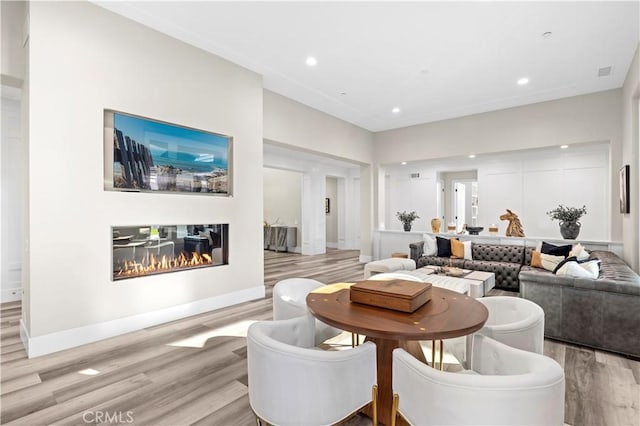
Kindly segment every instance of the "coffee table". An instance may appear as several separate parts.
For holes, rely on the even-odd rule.
[[[403,273],[414,276],[425,282],[429,282],[436,286],[445,288],[459,292],[463,292],[474,298],[484,297],[495,285],[495,274],[491,272],[477,271],[463,269],[463,274],[459,276],[452,276],[444,274],[437,274],[436,271],[441,267],[433,266],[427,266],[411,271],[399,271]]]
[[[470,334],[480,329],[488,319],[488,312],[485,306],[469,296],[438,287],[432,287],[432,299],[413,313],[408,313],[357,303],[351,303],[349,293],[349,284],[341,283],[322,287],[308,295],[306,301],[310,312],[320,320],[332,326],[355,333],[366,335],[366,340],[375,342],[377,349],[378,413],[378,421],[386,425],[391,424],[392,388],[392,351],[399,347],[404,349],[418,359],[426,363],[419,340],[441,340]]]

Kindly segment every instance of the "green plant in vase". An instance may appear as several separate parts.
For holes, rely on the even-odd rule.
[[[579,221],[581,217],[587,213],[585,204],[582,208],[571,207],[567,207],[561,204],[558,207],[546,213],[553,220],[558,220],[561,234],[564,239],[576,239],[579,235],[581,224]]]
[[[411,230],[412,224],[413,221],[419,218],[418,214],[414,211],[408,212],[404,211],[402,212],[397,212],[396,215],[399,220],[403,223],[404,231],[408,232],[409,231]]]

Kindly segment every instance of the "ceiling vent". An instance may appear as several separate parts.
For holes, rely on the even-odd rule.
[[[410,178],[414,179],[418,179],[420,176],[420,174],[418,173],[411,173],[410,176]]]
[[[611,66],[607,66],[609,67],[605,67],[599,68],[598,73],[598,77],[610,76],[612,68]]]

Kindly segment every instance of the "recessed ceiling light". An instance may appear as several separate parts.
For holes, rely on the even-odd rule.
[[[408,162],[405,161],[401,162],[401,165],[406,165],[407,163]]]
[[[566,149],[570,146],[566,145],[561,145],[560,148],[562,149]]]
[[[550,38],[552,36],[552,32],[548,31],[547,31],[542,34],[543,39],[544,38]]]
[[[394,107],[391,111],[393,112],[391,113],[398,114],[400,112],[400,108],[398,107]]]
[[[311,67],[316,66],[317,64],[317,60],[315,57],[311,56],[310,56],[306,58],[306,64]]]
[[[517,81],[518,86],[519,85],[525,85],[529,83],[529,79],[525,77],[521,78]]]
[[[475,154],[472,154],[468,155],[468,158],[474,158],[477,156]]]

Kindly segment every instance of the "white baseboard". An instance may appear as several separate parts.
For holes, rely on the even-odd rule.
[[[0,303],[4,303],[9,302],[21,300],[22,296],[22,288],[19,286],[13,286],[7,289],[2,289],[0,293]]]
[[[359,262],[362,263],[368,263],[372,261],[372,256],[368,255],[360,255],[359,258]]]
[[[145,313],[118,319],[61,331],[39,336],[31,337],[21,320],[20,334],[29,358],[40,356],[123,334],[164,323],[248,301],[265,298],[265,286],[258,286],[222,295]]]
[[[326,242],[326,247],[328,248],[337,249],[338,247],[338,243],[334,242]]]

